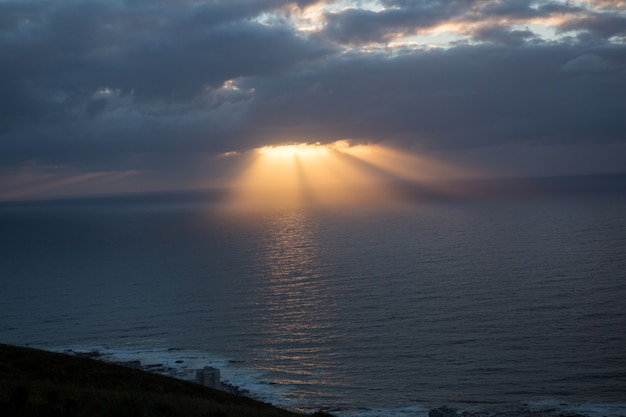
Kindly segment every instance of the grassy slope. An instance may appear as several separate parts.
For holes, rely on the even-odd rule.
[[[224,393],[192,383],[90,359],[0,344],[0,416],[130,416],[161,416],[174,417],[178,416],[267,417],[296,417],[300,415],[257,401]]]

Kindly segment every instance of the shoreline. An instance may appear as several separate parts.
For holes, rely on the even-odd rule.
[[[107,355],[97,350],[85,351],[87,352],[76,351],[72,349],[65,349],[62,353],[75,356],[79,358],[85,358],[92,359],[125,367],[159,375],[170,376],[175,373],[176,369],[168,366],[162,363],[148,364],[144,364],[139,360],[115,361],[106,360]],[[254,399],[250,395],[250,391],[242,388],[227,381],[219,381],[220,385],[219,390],[234,395]],[[195,381],[188,380],[202,386],[203,385]]]
[[[486,405],[472,410],[455,408],[444,404],[440,406],[431,408],[425,407],[408,407],[400,414],[421,417],[622,417],[626,416],[626,404],[570,404],[555,401],[551,403],[547,402],[540,404],[513,404],[491,407]],[[164,363],[143,363],[141,359],[121,360],[110,360],[111,353],[104,353],[97,349],[82,351],[71,349],[65,349],[62,353],[78,357],[91,359],[122,366],[158,375],[163,375],[202,385],[190,379],[181,378],[179,370]],[[361,416],[366,417],[381,417],[395,414],[391,409],[371,409],[367,411],[354,412],[333,408],[326,408],[322,405],[320,409],[332,416],[343,417]],[[249,390],[227,381],[221,381],[222,391],[240,397],[260,401],[265,401],[256,397]],[[283,404],[278,404],[277,406],[299,413],[304,412],[310,414],[310,410],[303,410]],[[174,362],[181,365],[185,360],[179,359]],[[594,412],[588,411],[594,408],[602,408]],[[584,409],[576,411],[571,409],[579,407]],[[176,351],[179,349],[170,349],[167,351]],[[610,411],[611,407],[616,410]]]
[[[218,415],[222,417],[262,416],[271,417],[300,417],[304,415],[260,401],[231,394],[179,379],[114,364],[88,357],[0,343],[0,414],[26,417],[47,416],[72,417],[86,415],[94,417],[120,416],[187,417],[203,417],[207,415]],[[328,416],[322,413],[317,416]]]

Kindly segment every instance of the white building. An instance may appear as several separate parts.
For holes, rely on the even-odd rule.
[[[196,382],[205,386],[216,389],[222,389],[221,385],[220,376],[220,370],[216,368],[210,366],[206,366],[202,369],[196,370]]]

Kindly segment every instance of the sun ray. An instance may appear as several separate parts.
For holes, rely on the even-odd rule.
[[[410,154],[379,145],[353,144],[348,140],[329,143],[293,143],[265,146],[251,151],[254,155],[247,167],[236,180],[232,201],[241,206],[266,208],[297,205],[314,206],[328,206],[369,202],[391,201],[401,196],[424,194],[435,195],[434,186],[425,184],[430,180],[462,175],[464,170],[430,159]],[[453,192],[443,189],[436,192]]]

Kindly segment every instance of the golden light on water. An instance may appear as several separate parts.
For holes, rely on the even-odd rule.
[[[250,162],[235,182],[234,202],[243,204],[247,207],[270,207],[280,205],[318,205],[322,206],[383,200],[395,197],[397,190],[397,184],[402,183],[405,190],[413,184],[423,186],[429,180],[463,175],[462,170],[447,164],[379,145],[352,144],[348,141],[339,141],[328,144],[314,143],[294,143],[266,146],[254,150],[249,154]]]

